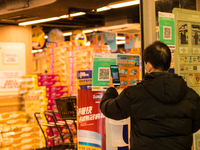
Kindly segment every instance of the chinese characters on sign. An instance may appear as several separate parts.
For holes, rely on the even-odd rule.
[[[93,114],[92,111],[93,107],[91,106],[87,106],[89,107],[83,107],[78,109],[78,112],[79,122],[81,122],[93,120],[97,120],[101,118],[105,118],[105,116],[101,113]]]
[[[22,70],[2,70],[4,71],[0,71],[0,91],[18,91],[20,87],[20,80],[22,76]]]

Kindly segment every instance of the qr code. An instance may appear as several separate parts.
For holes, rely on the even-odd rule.
[[[172,36],[171,38],[171,27],[167,26],[164,26],[163,29],[163,39],[167,39],[171,40]]]
[[[109,81],[110,79],[110,68],[103,67],[99,67],[98,76],[98,80],[103,81]]]

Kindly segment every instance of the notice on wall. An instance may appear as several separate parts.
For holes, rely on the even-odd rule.
[[[138,55],[126,55],[122,54],[120,55],[121,54],[117,55],[117,63],[119,67],[120,81],[122,89],[123,88],[124,88],[128,86],[135,85],[139,82],[140,68],[140,56]]]
[[[20,80],[22,76],[22,70],[0,70],[0,92],[9,91],[19,91],[20,85]]]
[[[107,90],[110,79],[110,65],[116,65],[117,54],[107,54],[95,53],[93,59],[93,64],[92,81],[92,91],[105,91]]]
[[[174,18],[174,14],[170,13],[167,13],[159,12],[159,26],[160,34],[159,38],[160,36],[160,41],[165,43],[166,44],[171,48],[169,49],[175,49],[175,29]]]
[[[4,57],[3,62],[5,64],[18,64],[18,53],[14,52],[5,52],[3,55],[3,59]]]

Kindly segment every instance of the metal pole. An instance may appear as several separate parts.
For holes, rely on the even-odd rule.
[[[143,51],[147,46],[151,44],[155,41],[156,41],[156,23],[155,4],[155,0],[140,0],[140,16],[141,34],[141,55],[143,55]],[[144,77],[144,63],[142,59],[142,77]]]

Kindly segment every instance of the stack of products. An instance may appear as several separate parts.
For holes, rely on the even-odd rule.
[[[47,57],[48,67],[49,65],[48,71],[52,74],[58,74],[60,77],[61,85],[64,85],[69,87],[70,96],[78,95],[77,94],[77,71],[82,70],[91,70],[92,68],[93,54],[96,53],[110,53],[110,48],[108,45],[96,46],[76,46],[73,42],[69,42],[65,41],[65,42],[54,43],[50,44],[46,51],[47,53]]]
[[[34,116],[34,112],[36,112],[35,108],[31,109],[32,105],[30,105],[26,104],[29,100],[39,101],[40,103],[39,110],[40,114],[41,114],[39,118],[39,122],[43,123],[47,123],[44,115],[44,111],[49,110],[55,110],[57,109],[56,106],[54,99],[56,98],[68,96],[68,87],[66,86],[61,86],[60,83],[60,76],[58,75],[28,75],[24,77],[23,77],[21,82],[22,82],[21,86],[22,88],[20,92],[21,94],[25,94],[25,108],[26,111],[29,112],[30,122],[32,123],[36,123]],[[56,117],[57,120],[60,121],[62,121],[61,120],[58,113],[55,113]],[[48,141],[48,146],[52,146],[53,142],[52,144],[53,141]],[[51,122],[53,121],[51,117],[47,116],[48,121]],[[47,136],[49,133],[49,129],[47,128],[45,128]],[[59,141],[55,141],[55,144],[59,144]]]
[[[43,146],[43,139],[42,134],[39,127],[32,124],[28,124],[27,121],[28,121],[28,117],[26,113],[24,112],[11,112],[7,113],[4,113],[0,114],[0,140],[0,149],[3,150],[15,150],[19,149],[26,150],[31,149],[42,148]]]

